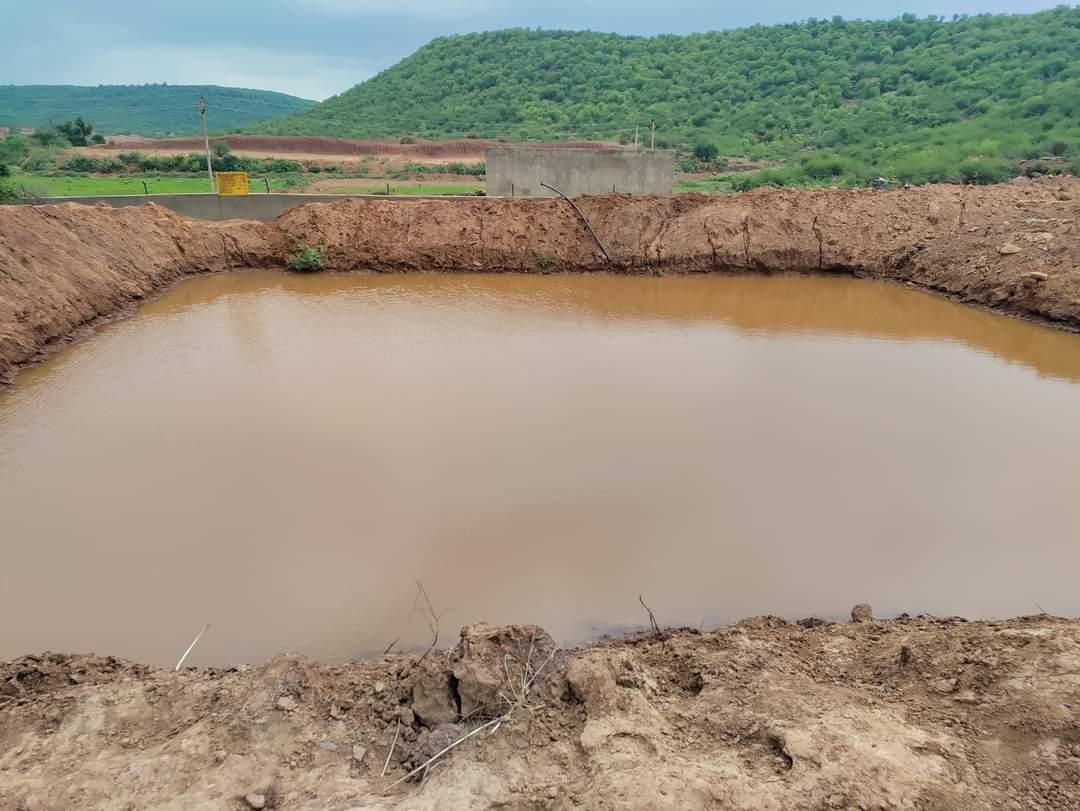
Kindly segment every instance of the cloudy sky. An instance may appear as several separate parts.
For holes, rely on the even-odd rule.
[[[221,84],[282,91],[320,100],[340,92],[393,64],[435,36],[508,27],[583,29],[639,34],[684,33],[799,20],[808,17],[892,17],[908,11],[919,15],[991,12],[1023,13],[1053,7],[1057,3],[1032,0],[745,0],[483,0],[194,0],[126,0],[96,4],[85,0],[0,0],[0,18],[4,23],[4,47],[0,48],[0,83],[107,84],[161,82],[176,84]]]

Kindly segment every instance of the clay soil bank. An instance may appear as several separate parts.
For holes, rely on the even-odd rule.
[[[188,275],[235,268],[280,267],[301,242],[325,247],[327,270],[542,272],[561,271],[771,273],[843,273],[907,283],[975,304],[1073,329],[1080,328],[1080,179],[1058,178],[982,187],[932,186],[893,192],[822,190],[761,190],[735,197],[682,196],[671,198],[604,196],[579,201],[612,258],[607,262],[573,210],[564,201],[519,199],[401,200],[355,199],[296,207],[273,223],[192,221],[153,205],[117,209],[76,205],[0,207],[0,380],[10,380],[15,370],[102,320],[116,316]]]
[[[1063,809],[1080,807],[1080,622],[1040,616],[999,622],[967,622],[926,617],[833,624],[759,617],[703,634],[691,631],[595,644],[564,652],[538,627],[468,626],[453,650],[331,666],[286,654],[263,666],[172,672],[103,657],[44,654],[0,665],[0,809],[27,811],[71,809],[358,809],[585,808],[656,809]],[[410,781],[401,778],[473,730],[474,734]]]

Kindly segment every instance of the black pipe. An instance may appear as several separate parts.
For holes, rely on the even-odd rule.
[[[569,202],[584,223],[586,227],[600,249],[605,259],[610,263],[612,262],[611,257],[585,215],[576,203],[562,191],[542,181],[540,185],[553,191]]]

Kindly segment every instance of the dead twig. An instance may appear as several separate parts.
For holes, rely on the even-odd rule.
[[[417,609],[418,605],[422,599],[424,606],[425,620],[432,635],[432,640],[427,650],[420,657],[414,665],[419,665],[435,648],[438,642],[441,616],[433,607],[422,581],[418,579],[416,583],[417,591],[414,601],[414,613]]]
[[[641,605],[646,611],[648,615],[652,630],[657,638],[661,638],[663,635],[661,630],[650,607],[644,602],[642,595],[639,594],[639,601]]]
[[[205,634],[210,628],[212,624],[207,624],[191,643],[180,658],[174,669],[174,672],[178,672],[190,653]]]
[[[395,639],[387,646],[382,655],[388,655],[391,651],[399,642],[399,637],[395,637]]]
[[[392,789],[398,785],[425,770],[441,757],[465,741],[482,731],[490,727],[499,725],[510,714],[509,713],[490,720],[461,737],[442,749],[428,760],[394,782],[389,788]]]
[[[398,719],[394,737],[382,770],[381,777],[385,777],[385,775],[395,748],[398,737],[400,733],[401,723],[400,719]]]
[[[509,704],[508,709],[500,715],[487,721],[449,744],[426,761],[416,767],[389,786],[388,791],[420,773],[426,776],[431,766],[442,757],[462,743],[483,731],[490,730],[489,734],[494,734],[501,726],[516,710],[527,707],[528,692],[558,651],[557,647],[553,648],[546,660],[533,671],[530,666],[534,642],[530,642],[530,650],[523,667],[520,683],[511,675],[507,662],[511,656],[504,657],[504,667],[509,691],[515,700],[511,703],[507,697],[500,694]]]

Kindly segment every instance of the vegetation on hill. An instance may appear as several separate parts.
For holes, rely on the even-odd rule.
[[[58,85],[0,85],[0,126],[14,128],[53,127],[77,116],[93,121],[97,130],[103,134],[134,133],[145,135],[183,134],[197,132],[201,127],[198,105],[200,95],[207,99],[209,125],[215,131],[230,130],[262,120],[286,116],[312,107],[316,102],[276,92],[206,85],[194,86],[158,84],[84,86]]]
[[[1052,157],[1047,169],[1065,168],[1080,149],[1080,7],[1063,7],[1027,16],[903,17],[889,21],[809,20],[803,23],[680,36],[634,37],[588,32],[509,30],[437,39],[385,72],[305,112],[251,128],[259,132],[366,137],[410,133],[427,137],[506,136],[515,139],[591,138],[649,142],[651,122],[656,121],[658,146],[678,146],[707,157],[719,154],[784,163],[783,167],[741,182],[866,182],[879,175],[915,183],[956,178],[983,183],[1023,171],[1019,160]]]

